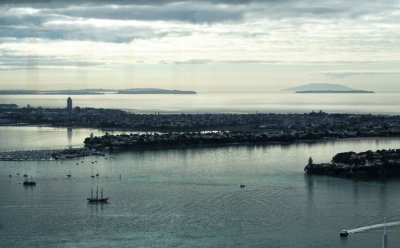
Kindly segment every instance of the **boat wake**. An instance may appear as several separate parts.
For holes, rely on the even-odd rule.
[[[358,233],[366,231],[373,230],[377,229],[382,228],[385,226],[387,227],[391,227],[400,226],[400,221],[396,221],[398,222],[390,222],[386,223],[378,224],[367,226],[356,228],[347,230],[346,229],[347,233],[351,234]]]

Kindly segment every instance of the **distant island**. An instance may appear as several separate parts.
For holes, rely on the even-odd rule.
[[[132,88],[134,89],[129,89],[121,90],[117,91],[117,94],[198,94],[194,91],[189,91],[175,90],[171,90],[152,88]]]
[[[286,89],[285,91],[299,93],[375,93],[372,91],[354,89],[344,85],[327,83],[311,83],[313,84],[308,84],[296,87]]]
[[[350,94],[359,93],[363,94],[370,93],[376,93],[372,91],[359,90],[343,91],[324,90],[316,90],[314,91],[297,91],[294,93],[352,93]]]
[[[19,90],[15,89],[7,90],[0,90],[0,95],[87,95],[110,94],[198,94],[194,91],[172,90],[153,88],[133,88],[129,89],[88,89],[66,90]]]
[[[15,104],[0,104],[0,108],[16,108],[19,107]]]

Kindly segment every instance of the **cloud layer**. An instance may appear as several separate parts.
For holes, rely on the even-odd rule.
[[[158,0],[116,1],[40,0],[35,2],[22,0],[14,1],[4,0],[0,5],[0,69],[7,70],[38,68],[67,68],[74,65],[84,65],[90,68],[101,68],[136,63],[153,64],[167,63],[176,64],[243,63],[365,63],[400,63],[400,3],[394,0],[371,1],[359,0],[334,0],[326,1],[308,0],[230,1],[226,0],[190,1]]]

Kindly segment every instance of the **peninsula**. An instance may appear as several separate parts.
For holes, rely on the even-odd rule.
[[[387,150],[369,151],[359,153],[351,152],[339,153],[333,157],[331,163],[314,164],[311,157],[308,164],[304,169],[307,174],[312,175],[323,175],[341,177],[356,179],[380,179],[400,177],[400,149],[391,149]]]
[[[329,114],[322,111],[302,114],[277,114],[273,113],[237,114],[138,114],[116,109],[102,109],[73,107],[72,99],[68,98],[66,108],[52,108],[16,107],[12,104],[0,108],[0,125],[26,125],[64,127],[82,127],[125,131],[129,134],[114,135],[107,134],[101,137],[87,137],[83,143],[88,150],[69,153],[65,158],[87,154],[87,151],[99,151],[161,147],[209,145],[248,144],[264,144],[274,142],[292,142],[341,138],[378,137],[400,137],[400,116],[361,114]],[[24,157],[52,157],[53,151],[45,154],[36,153],[24,155]],[[13,159],[21,154],[1,154],[3,158]],[[140,134],[128,132],[131,131],[144,131]]]
[[[332,138],[367,137],[388,137],[400,135],[400,116],[360,114],[329,114],[321,111],[302,114],[277,114],[273,113],[227,114],[138,114],[116,109],[103,109],[72,107],[72,101],[67,108],[48,108],[20,107],[0,108],[0,125],[29,125],[63,127],[82,127],[115,130],[121,130],[175,132],[220,131],[235,131],[254,132],[291,137],[290,140],[298,140]]]

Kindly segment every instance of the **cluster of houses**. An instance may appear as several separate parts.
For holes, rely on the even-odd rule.
[[[314,112],[303,114],[284,114],[266,113],[244,114],[155,114],[137,114],[115,109],[75,108],[71,111],[66,109],[25,107],[23,108],[0,108],[0,124],[9,125],[43,125],[59,127],[85,127],[118,130],[141,131],[180,132],[207,131],[244,131],[261,132],[270,134],[312,133],[324,133],[328,136],[332,134],[346,136],[389,136],[398,135],[400,128],[400,116],[344,114],[329,114],[322,112]]]
[[[400,177],[400,149],[391,149],[387,150],[369,151],[359,153],[351,152],[340,153],[334,156],[330,163],[314,164],[310,158],[309,164],[305,168],[305,173],[312,175],[322,175],[343,177],[352,178],[383,178]]]

